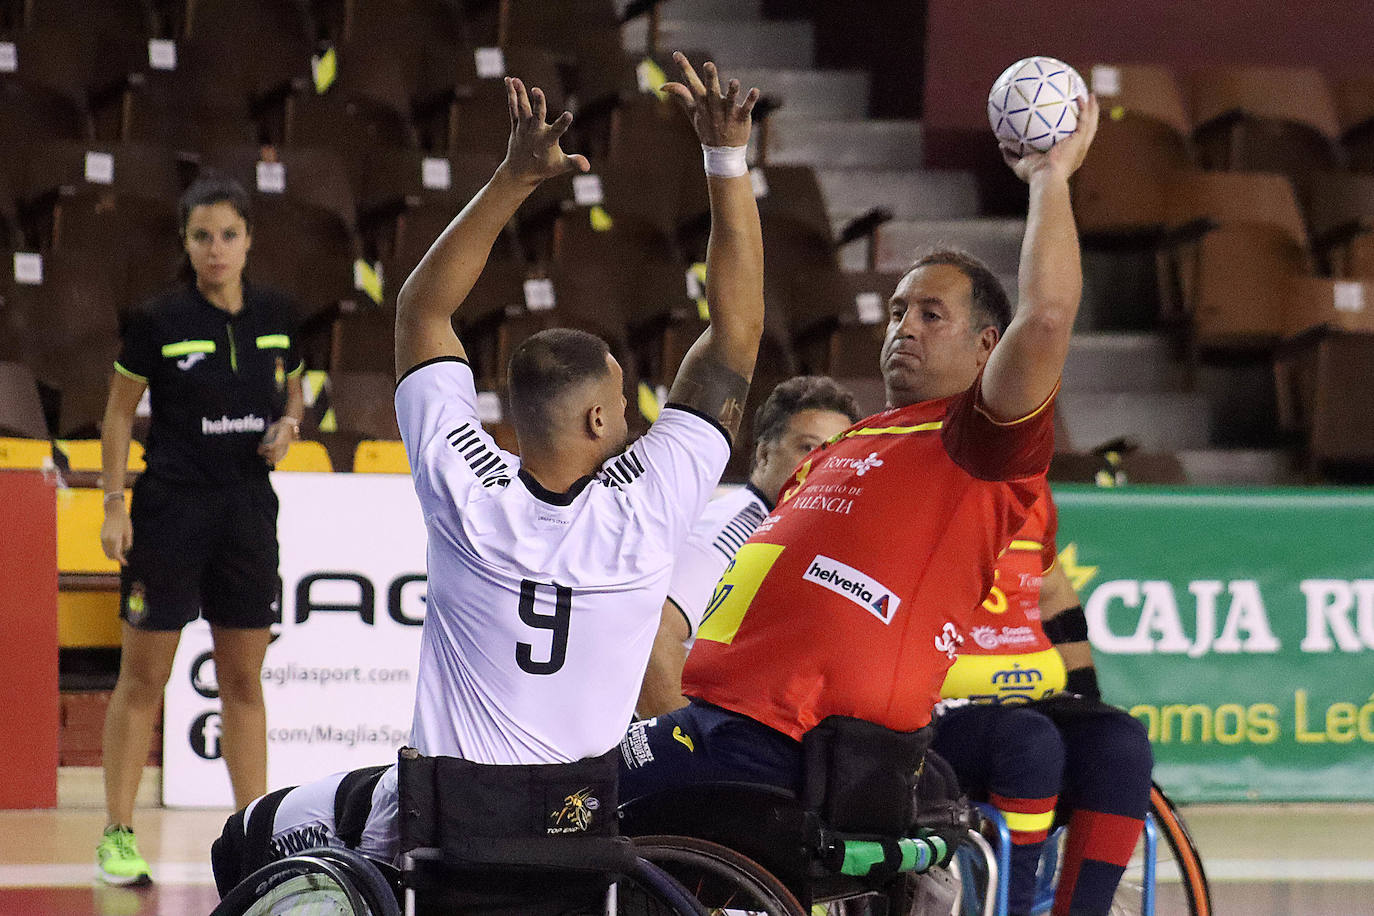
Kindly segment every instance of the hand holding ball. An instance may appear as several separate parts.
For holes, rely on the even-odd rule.
[[[999,76],[991,90],[988,101],[989,120],[995,134],[1004,147],[1016,156],[1046,152],[1058,142],[1074,132],[1078,124],[1078,99],[1087,100],[1088,92],[1082,77],[1069,65],[1051,57],[1030,57],[1014,63]]]

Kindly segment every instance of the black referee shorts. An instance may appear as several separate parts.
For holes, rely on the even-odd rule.
[[[268,479],[220,487],[189,487],[166,483],[145,475],[134,484],[131,511],[133,542],[121,574],[120,616],[136,629],[175,632],[202,615],[214,626],[243,629],[264,628],[279,620],[279,554],[276,529],[278,501]]]

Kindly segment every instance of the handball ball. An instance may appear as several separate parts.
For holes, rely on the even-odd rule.
[[[1081,77],[1072,67],[1054,58],[1038,56],[1021,60],[1008,67],[994,83],[988,99],[988,119],[997,138],[1019,155],[1048,151],[1055,143],[1074,132],[1079,114],[1074,99],[1087,97],[1086,87]]]

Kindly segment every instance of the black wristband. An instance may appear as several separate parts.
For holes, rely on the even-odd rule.
[[[1101,693],[1095,669],[1094,667],[1089,666],[1070,670],[1067,673],[1066,688],[1068,692],[1074,693],[1089,699],[1101,701]]]
[[[1088,627],[1082,606],[1078,605],[1064,610],[1053,617],[1043,621],[1042,627],[1046,635],[1053,644],[1057,645],[1088,640]]]

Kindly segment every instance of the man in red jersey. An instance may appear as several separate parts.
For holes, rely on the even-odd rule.
[[[1110,912],[1116,887],[1137,843],[1150,802],[1152,754],[1144,726],[1125,711],[1101,702],[1082,608],[1067,575],[1056,560],[1057,513],[1048,486],[999,562],[994,587],[974,614],[966,644],[946,678],[933,748],[954,768],[963,791],[1001,811],[1011,832],[1009,912],[1014,916],[1032,912],[1041,850],[1055,822],[1068,823],[1069,830],[1053,913],[1096,916]]]
[[[662,786],[702,780],[746,780],[800,788],[802,736],[830,715],[862,719],[902,733],[925,728],[972,612],[992,587],[996,561],[1032,508],[1053,450],[1053,406],[1081,293],[1082,274],[1068,182],[1090,147],[1098,119],[1097,102],[1086,98],[1079,129],[1047,153],[1005,158],[1031,189],[1015,317],[995,276],[972,256],[947,250],[920,258],[893,293],[881,364],[889,408],[855,425],[802,462],[775,509],[738,553],[718,585],[682,678],[688,707],[632,727],[622,745],[621,797],[632,798]]]

